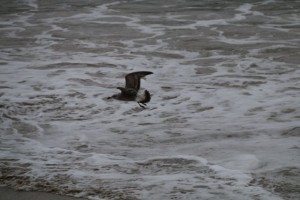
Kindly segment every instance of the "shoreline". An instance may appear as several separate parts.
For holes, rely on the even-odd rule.
[[[6,186],[0,186],[0,191],[1,197],[0,195],[0,200],[30,200],[34,199],[53,200],[86,200],[88,199],[74,197],[61,195],[51,193],[34,191],[17,191],[13,189]]]

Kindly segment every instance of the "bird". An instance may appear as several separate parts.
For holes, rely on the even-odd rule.
[[[151,96],[148,90],[146,90],[144,91],[144,95],[142,99],[138,99],[138,92],[140,88],[140,83],[141,83],[140,79],[148,75],[153,74],[153,72],[147,71],[137,71],[127,74],[125,77],[125,87],[116,87],[122,92],[107,98],[110,99],[115,99],[123,101],[136,101],[139,105],[141,107],[145,109],[146,103],[150,102],[151,98]]]

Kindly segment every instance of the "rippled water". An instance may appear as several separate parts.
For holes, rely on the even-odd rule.
[[[86,0],[62,1],[15,0],[2,2],[0,10],[0,57],[0,183],[18,189],[47,191],[92,199],[264,199],[296,199],[300,197],[300,154],[299,150],[300,122],[300,100],[300,2],[277,0],[253,1],[246,3],[239,1],[197,0],[107,1]],[[105,98],[119,91],[115,87],[124,85],[124,76],[129,72],[145,70],[154,72],[142,81],[142,88],[150,91],[152,98],[146,109],[140,108],[137,103],[113,101]]]

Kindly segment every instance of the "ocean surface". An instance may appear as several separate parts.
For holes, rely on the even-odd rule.
[[[22,190],[43,191],[91,199],[150,200],[156,199],[171,200],[273,200],[300,199],[300,0],[255,0],[251,1],[229,0],[61,0],[2,0],[0,9],[0,184]],[[116,87],[125,85],[125,74],[143,70],[154,72],[141,82],[141,92],[147,89],[152,95],[152,99],[144,110],[135,102],[123,102],[106,98],[119,92]]]

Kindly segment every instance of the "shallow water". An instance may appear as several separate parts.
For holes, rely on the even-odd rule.
[[[25,0],[3,2],[0,12],[1,43],[0,82],[0,183],[18,189],[47,191],[92,199],[291,199],[300,198],[299,140],[300,132],[300,67],[300,2],[273,0],[245,2],[237,1],[148,1],[144,0],[138,1],[47,1]],[[150,91],[152,98],[146,109],[140,108],[136,102],[107,101],[106,97],[118,92],[115,87],[124,85],[124,74],[139,70],[147,70],[155,73],[142,80],[142,88]]]

